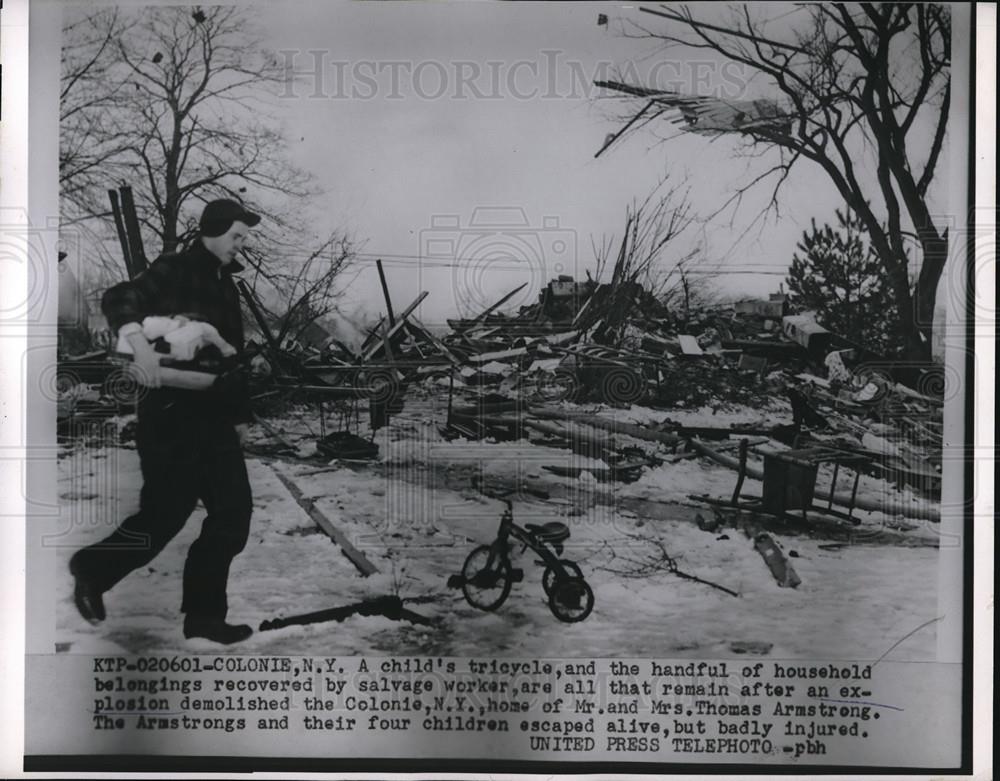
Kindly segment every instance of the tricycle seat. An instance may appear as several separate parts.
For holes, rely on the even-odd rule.
[[[541,525],[533,524],[526,524],[525,528],[532,537],[537,541],[541,543],[548,543],[554,545],[558,545],[568,539],[570,535],[570,531],[567,525],[561,522],[553,521]]]

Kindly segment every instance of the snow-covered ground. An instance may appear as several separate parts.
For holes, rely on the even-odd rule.
[[[230,620],[258,626],[261,621],[346,605],[386,594],[402,596],[408,608],[435,622],[431,627],[380,617],[363,617],[259,632],[241,645],[227,648],[182,638],[180,609],[183,560],[205,513],[199,508],[176,539],[147,568],[134,572],[104,596],[109,619],[97,628],[84,623],[72,606],[72,579],[64,565],[76,547],[98,539],[137,506],[140,481],[137,454],[126,448],[77,448],[60,459],[61,510],[70,530],[59,546],[57,649],[69,652],[206,652],[345,655],[368,654],[555,657],[728,657],[747,644],[770,657],[875,659],[937,613],[937,549],[926,546],[838,544],[802,536],[777,536],[803,583],[794,589],[780,588],[749,539],[730,527],[706,533],[693,520],[699,511],[687,498],[689,494],[730,495],[736,474],[700,459],[684,459],[649,470],[635,484],[600,484],[585,470],[579,478],[556,477],[544,466],[606,466],[601,462],[530,442],[496,443],[443,441],[429,417],[410,413],[379,433],[380,463],[337,466],[320,471],[313,465],[247,458],[256,503],[250,541],[233,565],[230,578]],[[471,489],[470,475],[481,470],[495,489],[525,486],[514,502],[515,519],[522,524],[559,520],[572,529],[564,556],[578,561],[597,598],[593,614],[578,625],[558,622],[549,610],[530,550],[515,563],[525,570],[506,603],[493,614],[475,610],[447,582],[474,546],[494,537],[502,504]],[[364,578],[294,500],[274,471],[281,470],[378,567],[379,573]],[[931,623],[893,649],[890,659],[935,659],[935,628]],[[724,421],[704,412],[684,414],[688,426],[761,423],[760,413],[726,414]],[[663,551],[685,572],[740,593],[738,597],[668,572]],[[648,424],[662,418],[636,408],[628,418]],[[863,516],[867,525],[881,522],[874,513]],[[760,484],[749,480],[743,491],[759,491]]]

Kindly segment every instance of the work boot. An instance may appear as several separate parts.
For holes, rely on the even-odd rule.
[[[185,617],[184,626],[184,634],[186,639],[202,638],[226,645],[240,642],[250,637],[254,633],[250,625],[232,625],[227,623],[221,618],[189,614]]]
[[[100,623],[106,618],[106,614],[102,596],[103,592],[95,583],[80,572],[74,555],[70,562],[70,570],[75,579],[74,596],[74,603],[81,616],[92,625],[96,625]]]

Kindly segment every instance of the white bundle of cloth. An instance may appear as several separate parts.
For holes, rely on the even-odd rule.
[[[189,361],[194,359],[200,349],[209,345],[215,345],[225,358],[236,354],[235,348],[223,339],[215,327],[208,323],[194,320],[181,316],[149,316],[142,321],[142,332],[145,339],[150,342],[163,338],[170,346],[170,358],[182,361]],[[130,355],[133,351],[126,338],[119,338],[117,351]]]

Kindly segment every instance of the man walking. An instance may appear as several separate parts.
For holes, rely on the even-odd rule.
[[[241,446],[250,414],[245,385],[234,392],[184,390],[162,386],[158,356],[143,336],[141,324],[145,317],[182,315],[214,325],[223,339],[239,351],[243,348],[243,327],[238,293],[231,275],[243,267],[235,261],[249,230],[261,219],[232,200],[218,200],[207,204],[201,217],[199,236],[183,253],[161,256],[136,278],[111,287],[102,297],[102,308],[111,329],[127,340],[135,355],[129,370],[144,389],[137,407],[137,447],[143,479],[139,509],[106,538],[75,553],[69,564],[75,579],[74,601],[81,615],[94,625],[106,618],[102,595],[133,571],[149,563],[183,527],[200,498],[207,511],[201,533],[188,552],[183,577],[184,634],[226,644],[242,641],[252,634],[250,626],[227,624],[227,583],[231,561],[246,546],[252,509],[252,497]]]

